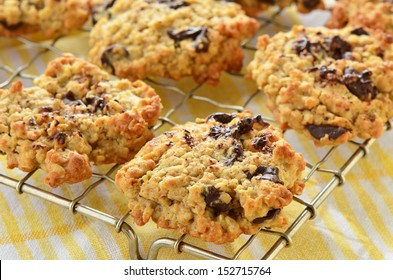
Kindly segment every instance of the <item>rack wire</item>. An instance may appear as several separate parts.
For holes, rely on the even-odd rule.
[[[326,175],[324,183],[317,194],[310,201],[296,195],[292,204],[297,204],[296,212],[288,227],[281,231],[265,228],[261,228],[258,233],[251,236],[236,250],[229,256],[196,246],[192,237],[187,236],[158,238],[151,243],[146,256],[141,253],[141,238],[128,221],[129,213],[119,216],[104,212],[82,202],[94,189],[105,183],[114,184],[114,177],[119,166],[114,164],[105,173],[93,172],[94,182],[88,185],[80,195],[73,199],[67,198],[47,190],[41,185],[35,185],[27,182],[38,170],[25,174],[20,178],[16,178],[5,172],[0,174],[0,185],[14,189],[18,195],[28,194],[53,203],[67,209],[73,214],[80,214],[100,221],[114,228],[117,232],[125,235],[129,244],[129,257],[134,260],[147,259],[157,259],[159,252],[164,248],[169,248],[180,254],[185,253],[204,259],[240,259],[245,250],[252,244],[255,239],[268,235],[274,238],[260,259],[274,259],[284,248],[292,245],[294,236],[309,220],[316,217],[318,209],[335,189],[345,182],[345,177],[360,160],[369,153],[370,148],[376,140],[369,139],[364,141],[352,141],[346,145],[351,152],[342,164],[333,168],[326,167],[335,153],[339,153],[340,147],[334,147],[320,151],[320,159],[316,162],[307,162],[305,175],[303,180],[307,188],[321,174]],[[174,119],[179,117],[183,107],[190,101],[201,102],[212,107],[214,111],[240,112],[251,107],[253,102],[259,102],[258,98],[263,98],[263,93],[257,90],[251,94],[247,94],[248,98],[241,104],[227,104],[214,98],[214,95],[208,96],[200,94],[201,89],[204,85],[193,85],[190,89],[184,90],[172,81],[147,79],[146,81],[163,94],[170,93],[177,96],[178,102],[169,108],[160,118],[153,130],[157,134],[178,123]],[[18,36],[17,42],[26,48],[37,49],[36,53],[27,64],[14,68],[4,65],[0,65],[0,75],[2,71],[7,78],[0,80],[0,88],[7,88],[16,79],[33,80],[36,76],[28,73],[27,69],[34,64],[36,60],[49,51],[55,55],[60,55],[64,52],[55,46],[61,37],[48,43],[36,42]],[[270,28],[287,29],[291,27],[282,23],[279,18],[282,10],[279,10],[271,16],[258,18],[262,25],[259,34]],[[242,48],[251,55],[255,50],[255,42],[257,36],[243,43]],[[227,73],[229,79],[242,79],[243,75],[239,73]],[[263,119],[275,122],[267,112]],[[386,130],[391,128],[390,122],[386,124]]]

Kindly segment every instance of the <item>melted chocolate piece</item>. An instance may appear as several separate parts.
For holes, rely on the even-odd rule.
[[[129,57],[129,53],[127,49],[123,46],[115,44],[107,47],[104,51],[101,56],[101,64],[105,67],[109,67],[111,71],[112,74],[115,74],[115,68],[112,62],[114,60],[115,56],[128,57]]]
[[[224,163],[228,166],[229,166],[233,165],[235,161],[240,161],[242,158],[243,160],[244,152],[242,145],[238,142],[236,140],[236,143],[233,148],[233,154],[232,158],[231,158]]]
[[[305,36],[301,38],[295,41],[294,40],[293,47],[296,52],[298,56],[303,55],[310,55],[314,56],[313,52],[319,52],[322,48],[322,46],[320,42],[310,42],[308,38]]]
[[[269,124],[263,121],[262,115],[258,115],[253,118],[247,117],[241,120],[237,123],[231,127],[227,127],[222,125],[218,126],[212,126],[208,135],[216,139],[220,137],[232,137],[237,140],[243,135],[251,131],[255,122],[265,127],[269,127]],[[230,118],[226,116],[220,116],[217,118],[225,122]],[[231,115],[231,117],[235,118],[235,115]],[[215,114],[211,117],[208,118],[214,118]]]
[[[308,38],[306,37],[304,37],[299,39],[294,42],[293,46],[297,54],[297,55],[304,54],[310,54],[311,52],[311,44]]]
[[[48,112],[53,112],[53,108],[50,106],[43,106],[39,108],[38,111],[39,113],[43,113],[45,112],[50,113]]]
[[[261,115],[256,115],[253,120],[255,124],[256,123],[257,123],[261,125],[265,128],[270,126],[270,124],[264,121]]]
[[[217,113],[215,113],[208,117],[208,120],[214,119],[215,120],[218,122],[223,123],[221,124],[226,124],[232,121],[236,116],[235,114]]]
[[[337,81],[336,69],[332,69],[327,67],[328,66],[321,66],[319,69],[319,73],[321,78],[326,80],[333,81]]]
[[[346,53],[351,52],[352,48],[350,44],[338,36],[334,36],[331,40],[329,48],[330,55],[335,59],[337,60],[345,58]]]
[[[266,221],[266,220],[270,220],[274,218],[280,213],[281,209],[282,208],[277,208],[279,209],[270,209],[264,217],[257,218],[253,220],[253,223],[258,224],[260,224]]]
[[[247,177],[250,181],[253,177],[261,175],[261,179],[266,180],[268,180],[278,184],[284,184],[279,178],[279,169],[276,167],[263,166],[259,166],[255,171],[253,174],[249,173],[248,172]]]
[[[213,186],[209,186],[204,194],[204,199],[208,207],[212,208],[217,211],[220,212],[224,212],[228,210],[228,204],[227,204],[220,200],[220,196],[221,192]]]
[[[263,136],[255,138],[254,138],[252,143],[254,148],[260,151],[265,151],[268,146],[267,146],[269,142],[267,135],[263,135]]]
[[[366,32],[363,28],[359,27],[361,28],[357,28],[351,31],[351,34],[358,35],[358,36],[365,35],[369,35],[368,32]]]
[[[72,91],[68,91],[64,97],[62,99],[63,102],[68,105],[85,105],[81,100],[77,100],[75,97],[74,93]]]
[[[215,138],[213,139],[218,139],[220,137],[227,137],[231,136],[230,129],[228,127],[222,126],[212,126],[208,135],[209,136]]]
[[[97,112],[99,108],[100,109],[102,110],[105,107],[106,103],[104,98],[99,97],[95,96],[87,96],[89,97],[85,97],[86,103],[88,105],[92,106],[93,108],[93,112]]]
[[[232,134],[233,138],[238,139],[244,134],[245,134],[251,131],[254,121],[254,119],[247,117],[238,122],[233,128],[233,130]]]
[[[0,24],[6,29],[12,31],[14,31],[18,29],[24,25],[22,24],[24,23],[20,22],[16,24],[9,25],[5,20],[1,20],[3,21],[0,21]]]
[[[320,0],[305,0],[301,3],[303,3],[304,7],[310,10],[315,8],[316,7],[320,4]]]
[[[330,125],[317,125],[311,124],[307,126],[308,130],[313,137],[317,139],[320,139],[328,135],[329,139],[331,139],[335,140],[336,139],[348,131],[348,129],[341,127]]]
[[[372,72],[368,70],[364,70],[360,73],[355,70],[351,67],[346,67],[344,70],[344,75],[341,81],[345,84],[349,91],[363,101],[368,101],[375,98],[377,93],[377,90],[375,86],[373,86],[371,79]]]
[[[189,131],[185,130],[185,133],[184,138],[187,145],[191,147],[195,146],[194,142],[194,138],[191,136]]]
[[[207,36],[208,27],[191,27],[186,30],[178,32],[177,33],[172,30],[168,30],[167,33],[170,38],[175,41],[175,46],[177,47],[179,46],[179,42],[185,40],[189,39],[193,39],[194,40],[194,44],[193,45],[197,53],[198,52],[207,52],[208,50],[209,44],[209,40]]]
[[[55,136],[48,137],[50,141],[51,140],[56,140],[58,144],[63,145],[65,144],[66,140],[66,138],[69,136],[65,133],[63,132],[59,132],[54,135]]]

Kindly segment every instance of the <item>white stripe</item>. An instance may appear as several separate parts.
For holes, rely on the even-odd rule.
[[[86,236],[86,234],[81,230],[75,230],[77,231],[73,231],[71,234],[75,241],[78,245],[82,251],[85,255],[87,259],[97,259],[97,256],[95,251],[92,245]]]
[[[41,247],[38,241],[36,240],[28,240],[24,242],[27,247],[31,253],[32,255],[32,259],[39,260],[41,260],[45,259],[45,256],[41,249]]]
[[[0,245],[0,259],[3,260],[19,260],[20,258],[20,257],[17,251],[13,245],[9,244],[4,244],[6,245]]]
[[[58,259],[65,260],[70,260],[71,258],[66,247],[64,245],[59,236],[50,236],[48,239],[51,244],[53,247],[55,252]]]
[[[320,215],[318,215],[318,211],[317,210],[317,215],[314,220],[309,221],[309,222],[313,223],[316,229],[320,234],[326,245],[329,249],[329,250],[334,257],[334,259],[339,260],[345,259],[345,256],[340,246],[338,246],[337,242],[334,238],[334,234],[337,234],[333,232],[332,233],[332,228],[326,225],[324,221]],[[304,192],[305,201],[311,201],[311,197],[309,196],[307,192]],[[327,201],[325,201],[325,208],[328,212],[327,214],[328,216],[333,216],[329,213],[329,209],[327,205]],[[334,218],[330,217],[330,219],[334,220]],[[332,200],[328,198],[327,200]]]
[[[110,259],[118,259],[116,260],[123,259],[121,252],[121,251],[116,241],[111,233],[109,228],[104,224],[96,222],[95,222],[91,224],[97,233],[100,233],[100,238],[102,238],[104,247],[106,252],[109,254]],[[115,232],[115,229],[111,231]],[[119,235],[123,233],[118,233]]]
[[[393,197],[393,178],[389,176],[384,176],[380,177],[380,179],[383,183],[385,187],[386,186],[385,190],[390,194],[387,195],[391,195],[389,196]],[[391,222],[390,220],[389,225]],[[386,213],[388,213],[387,211]]]
[[[393,257],[393,253],[387,251],[388,246],[381,237],[380,235],[371,222],[369,217],[368,212],[363,206],[360,201],[356,193],[351,186],[347,185],[343,185],[343,191],[347,199],[347,200],[351,202],[348,206],[353,211],[354,215],[358,218],[363,230],[367,233],[367,235],[373,242],[378,251],[388,256]],[[372,187],[368,181],[368,183],[364,180],[360,180],[362,187],[368,185],[370,190]],[[356,238],[352,241],[357,242]],[[363,259],[365,257],[360,255]]]

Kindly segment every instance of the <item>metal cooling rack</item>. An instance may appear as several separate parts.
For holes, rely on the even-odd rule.
[[[70,199],[51,192],[46,189],[41,185],[33,185],[28,182],[29,178],[35,174],[38,170],[26,174],[21,178],[15,178],[9,175],[0,173],[0,185],[15,189],[17,194],[28,194],[56,204],[67,209],[73,214],[81,214],[91,218],[99,220],[114,228],[117,232],[125,235],[129,244],[129,254],[131,259],[157,259],[160,250],[164,248],[171,248],[177,253],[186,253],[204,259],[240,259],[245,250],[250,246],[256,238],[264,238],[268,235],[274,237],[260,259],[274,259],[282,249],[293,244],[292,239],[308,220],[313,219],[317,214],[317,210],[329,196],[336,187],[342,185],[345,181],[345,177],[358,162],[369,153],[369,149],[376,140],[371,139],[363,141],[352,141],[346,145],[352,151],[342,164],[334,168],[325,167],[334,154],[339,152],[340,147],[333,147],[323,151],[318,162],[307,162],[304,180],[306,186],[312,184],[317,180],[320,186],[319,175],[324,174],[325,178],[320,190],[312,199],[308,200],[295,196],[292,204],[296,204],[296,212],[289,225],[286,229],[279,231],[266,228],[261,228],[259,232],[249,237],[230,257],[205,249],[193,244],[193,238],[183,234],[178,238],[165,237],[157,239],[151,243],[147,254],[142,256],[140,246],[141,240],[137,233],[127,220],[130,214],[126,213],[120,217],[101,211],[90,205],[83,204],[81,200],[88,196],[94,188],[105,183],[114,184],[114,177],[119,166],[114,164],[105,174],[93,173],[94,182],[88,185],[78,197]],[[157,133],[177,124],[172,118],[185,104],[191,100],[199,101],[214,107],[216,111],[240,112],[247,108],[263,94],[258,91],[253,92],[244,103],[239,105],[227,104],[220,102],[209,96],[198,95],[203,85],[196,85],[188,90],[184,90],[167,81],[147,79],[146,81],[157,89],[175,94],[179,97],[179,102],[169,109],[159,120],[153,129]],[[26,69],[33,65],[37,59],[45,53],[50,52],[60,56],[63,52],[55,46],[58,38],[47,44],[38,43],[18,36],[15,40],[25,47],[39,50],[28,63],[15,68],[0,64],[0,70],[7,74],[8,78],[0,82],[0,88],[7,88],[17,78],[32,80],[36,77],[27,73]],[[281,29],[291,28],[282,24],[278,19],[281,10],[269,17],[258,18],[261,23],[261,32],[265,32],[266,28],[273,27]],[[251,52],[255,51],[255,37],[243,43],[243,50]],[[227,73],[231,78],[242,78],[242,74],[236,73]],[[263,118],[269,122],[274,122],[272,118],[268,115]],[[391,128],[390,122],[386,124],[386,130]]]

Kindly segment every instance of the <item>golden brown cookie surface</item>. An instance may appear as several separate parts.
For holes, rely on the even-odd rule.
[[[216,113],[207,118],[177,126],[148,142],[134,158],[120,169],[116,176],[116,186],[128,197],[131,214],[138,225],[143,225],[152,219],[162,228],[172,228],[209,242],[220,243],[233,242],[241,233],[250,234],[256,233],[261,226],[274,227],[285,227],[288,221],[281,210],[292,201],[293,194],[301,194],[304,185],[300,178],[306,165],[302,155],[293,151],[291,147],[283,138],[280,130],[263,121],[261,116],[245,112],[237,114]]]
[[[132,83],[127,80],[111,80],[108,74],[97,67],[82,59],[67,54],[50,62],[45,73],[34,80],[35,86],[28,88],[23,88],[22,82],[15,82],[9,90],[0,90],[0,151],[7,153],[7,163],[9,168],[17,168],[28,172],[40,167],[47,172],[45,182],[53,187],[65,182],[74,183],[89,178],[91,174],[90,161],[96,164],[115,163],[123,163],[131,159],[144,143],[153,137],[150,127],[157,121],[161,108],[160,99],[152,88],[140,81]]]

